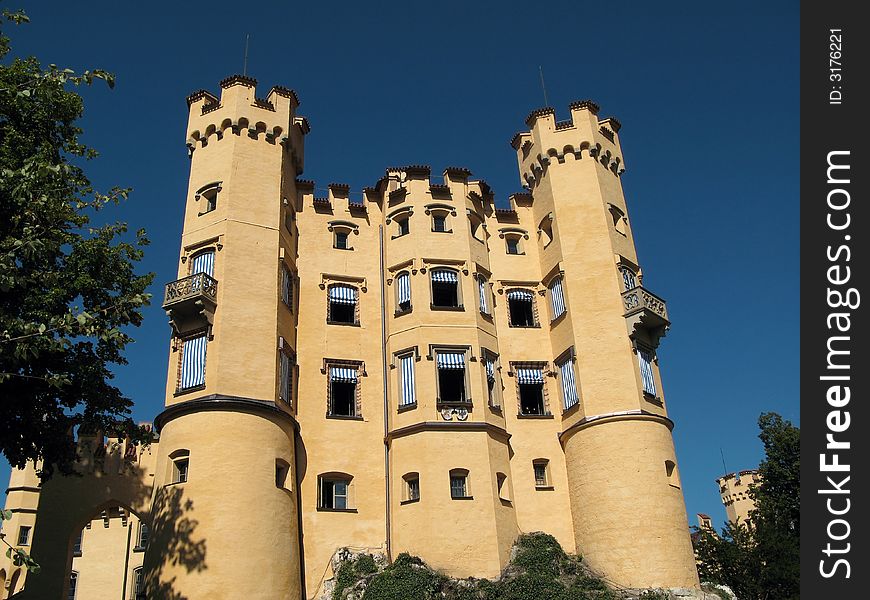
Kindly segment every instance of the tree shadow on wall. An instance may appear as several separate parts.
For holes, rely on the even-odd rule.
[[[151,513],[151,538],[144,559],[143,569],[145,594],[139,596],[138,600],[187,600],[187,596],[177,589],[178,573],[187,574],[206,570],[206,541],[195,536],[198,521],[187,516],[193,509],[193,500],[184,497],[184,487],[180,484],[161,487],[156,491]]]

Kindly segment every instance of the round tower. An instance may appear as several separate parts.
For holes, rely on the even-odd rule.
[[[286,225],[293,220],[296,175],[302,172],[303,138],[309,129],[305,119],[294,114],[299,103],[293,91],[275,86],[264,99],[256,97],[256,80],[239,75],[222,80],[220,98],[202,90],[190,96],[187,141],[191,162],[177,280],[166,285],[163,305],[171,322],[172,334],[165,409],[154,422],[161,435],[155,476],[150,545],[145,560],[145,585],[147,598],[186,597],[192,600],[244,594],[253,598],[302,597],[296,475],[296,421],[294,415],[296,319],[293,304],[296,238]]]
[[[571,104],[571,119],[557,122],[553,108],[534,111],[527,120],[529,130],[514,137],[522,183],[530,189],[541,227],[553,241],[542,256],[542,272],[552,268],[560,273],[566,314],[551,326],[554,348],[573,347],[579,402],[563,412],[559,437],[564,450],[574,534],[578,551],[590,565],[612,581],[627,587],[699,587],[674,449],[658,368],[657,347],[669,324],[665,303],[644,286],[620,181],[625,166],[618,136],[620,125],[616,118],[598,119],[598,106],[589,100]]]

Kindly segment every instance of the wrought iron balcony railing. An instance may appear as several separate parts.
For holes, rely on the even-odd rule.
[[[625,310],[624,314],[629,327],[629,334],[633,337],[642,331],[645,333],[646,341],[657,347],[661,337],[665,335],[670,325],[667,309],[665,301],[641,286],[637,286],[622,293],[622,297]]]
[[[190,299],[197,299],[201,297],[208,299],[216,303],[217,293],[217,281],[205,273],[199,273],[171,282],[165,286],[165,291],[163,307],[167,309],[170,305]]]

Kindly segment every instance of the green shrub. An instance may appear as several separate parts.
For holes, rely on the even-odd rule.
[[[378,568],[374,558],[368,554],[363,554],[358,557],[354,564],[354,569],[356,574],[362,576],[368,575],[377,572]]]
[[[372,578],[367,587],[363,596],[363,600],[429,600],[437,597],[445,578],[425,567],[419,558],[403,553],[398,556],[393,564]]]
[[[513,563],[531,573],[542,576],[556,577],[562,574],[563,566],[568,560],[564,551],[556,539],[551,535],[540,533],[526,534],[520,536],[517,541],[517,552]]]

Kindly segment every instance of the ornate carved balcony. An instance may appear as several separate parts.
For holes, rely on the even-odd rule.
[[[205,328],[211,327],[217,302],[217,281],[205,273],[198,273],[172,282],[166,285],[163,306],[170,320],[171,325],[178,336]]]
[[[635,337],[641,330],[645,332],[654,347],[658,346],[660,338],[664,336],[670,326],[665,301],[641,286],[637,286],[622,293],[625,311],[624,315],[627,320],[630,336]]]

